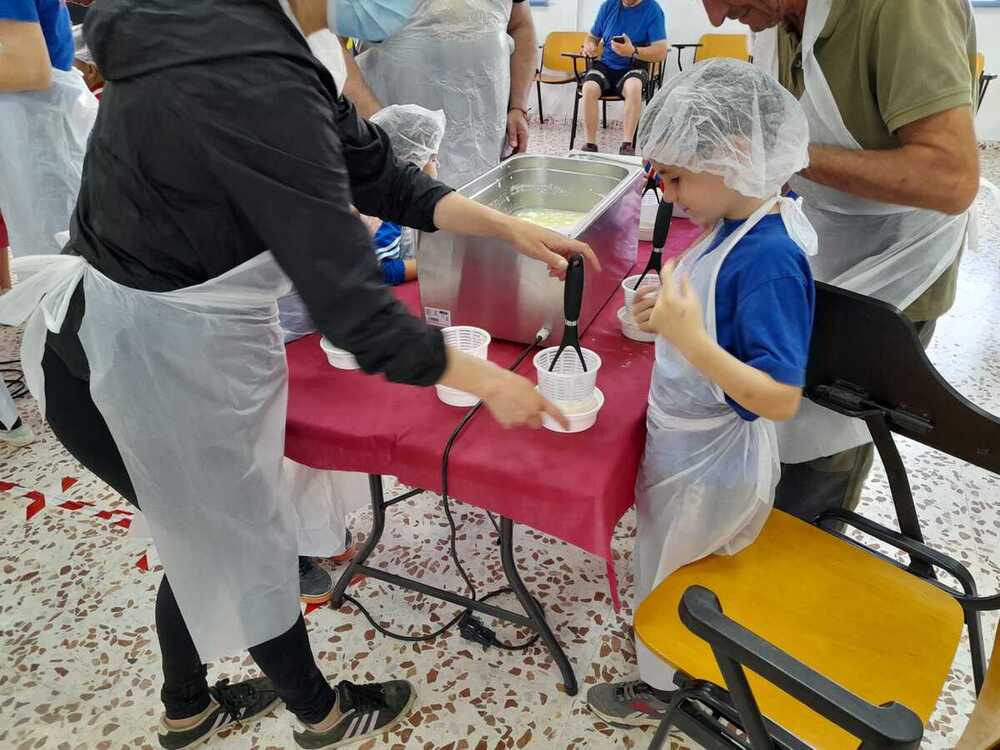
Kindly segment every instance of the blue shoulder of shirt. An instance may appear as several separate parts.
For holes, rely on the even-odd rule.
[[[770,214],[762,219],[740,242],[738,252],[731,252],[720,270],[720,282],[727,277],[733,277],[733,283],[738,282],[738,295],[743,296],[753,292],[755,288],[780,278],[796,277],[811,285],[813,280],[808,260],[801,249],[787,233],[780,215]]]
[[[35,0],[0,0],[0,20],[7,20],[27,22],[39,22],[39,17],[38,8]]]

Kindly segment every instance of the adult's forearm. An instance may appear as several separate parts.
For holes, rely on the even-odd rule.
[[[344,47],[343,52],[347,73],[343,94],[354,106],[360,116],[366,119],[370,118],[377,112],[381,110],[383,106],[369,86],[356,62],[352,53]]]
[[[511,231],[512,222],[510,217],[458,194],[453,192],[438,201],[434,213],[434,224],[439,229],[477,237],[508,237]]]
[[[514,40],[515,47],[510,62],[511,83],[509,101],[509,107],[526,110],[531,85],[537,62],[537,40],[534,27],[530,13],[525,4],[521,4],[524,8],[516,7],[512,13],[511,25],[508,30]]]
[[[52,82],[52,72],[45,42],[40,25],[36,23],[0,20],[0,91],[11,92],[49,89]]]
[[[637,48],[637,57],[644,62],[659,62],[665,60],[669,51],[669,46],[665,44],[655,44],[649,46]]]
[[[916,143],[889,150],[854,150],[822,145],[813,145],[809,147],[810,165],[802,174],[812,181],[870,200],[958,214],[966,210],[974,199],[978,186],[978,170],[972,180],[967,170],[958,170],[949,154],[933,147]]]

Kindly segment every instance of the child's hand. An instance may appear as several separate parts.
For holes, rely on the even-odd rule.
[[[662,286],[653,304],[649,306],[649,296],[645,296],[634,304],[633,313],[643,329],[663,336],[683,354],[687,355],[705,342],[707,338],[700,301],[686,276],[675,280],[676,260],[671,260],[662,271],[661,276]]]

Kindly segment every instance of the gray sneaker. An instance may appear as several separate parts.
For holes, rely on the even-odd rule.
[[[300,589],[300,600],[306,604],[324,604],[332,598],[334,583],[330,574],[323,568],[317,565],[310,558],[299,556]]]
[[[330,730],[319,732],[307,727],[301,727],[292,733],[296,743],[307,750],[331,749],[353,744],[385,733],[401,722],[409,713],[416,695],[413,686],[405,680],[399,680],[359,686],[343,680],[336,686],[337,704],[343,716]]]
[[[9,429],[4,429],[2,423],[0,423],[0,441],[9,444],[16,448],[21,448],[31,445],[35,440],[35,436],[30,426],[22,422],[21,418],[17,418],[13,426]]]
[[[619,683],[604,683],[594,686],[588,691],[587,700],[589,708],[607,724],[622,727],[635,727],[656,726],[664,719],[672,694],[667,691],[656,690],[643,681],[628,681]]]
[[[215,687],[209,689],[215,707],[199,724],[184,730],[172,729],[161,719],[158,737],[160,746],[165,750],[182,750],[205,743],[214,735],[235,725],[249,724],[275,708],[281,702],[268,678],[254,678],[230,686],[227,679],[218,682]]]

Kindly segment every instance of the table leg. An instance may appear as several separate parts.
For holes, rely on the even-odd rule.
[[[386,514],[385,510],[386,506],[383,492],[381,475],[369,475],[369,485],[373,515],[373,524],[371,533],[362,548],[350,562],[336,584],[331,602],[332,608],[339,609],[343,603],[345,592],[351,581],[365,563],[378,544],[384,531]]]
[[[503,566],[510,586],[551,654],[559,668],[562,675],[567,694],[574,697],[578,691],[577,680],[567,657],[544,617],[544,613],[524,584],[517,568],[513,553],[513,522],[505,517],[501,517],[501,554]]]

